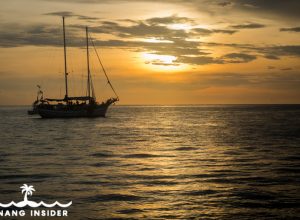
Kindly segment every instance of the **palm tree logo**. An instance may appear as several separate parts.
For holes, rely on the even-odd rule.
[[[55,203],[49,204],[45,203],[42,201],[41,200],[38,204],[37,202],[28,200],[28,196],[32,196],[34,191],[35,191],[34,186],[32,185],[23,184],[20,188],[22,189],[20,193],[24,194],[24,200],[17,203],[16,203],[13,201],[7,204],[4,204],[0,203],[0,207],[6,208],[12,206],[18,207],[21,208],[27,206],[34,208],[41,206],[43,206],[49,208],[56,206],[61,206],[59,207],[65,208],[69,207],[72,203],[72,201],[66,204],[59,203],[58,201],[53,202]]]
[[[29,202],[27,196],[32,196],[32,195],[35,190],[33,186],[33,185],[28,186],[27,184],[23,184],[23,186],[19,187],[22,189],[21,193],[23,194],[24,192],[24,202],[27,203]]]

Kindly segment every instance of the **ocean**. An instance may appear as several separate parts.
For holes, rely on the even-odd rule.
[[[28,107],[0,107],[0,203],[18,202],[23,200],[20,187],[24,184],[33,185],[35,190],[28,198],[33,201],[72,203],[68,209],[68,216],[59,219],[295,219],[300,217],[300,105],[200,105],[196,106],[114,106],[110,108],[106,118],[54,119],[41,119],[37,116],[27,116]],[[26,219],[26,217],[9,217],[6,219]]]

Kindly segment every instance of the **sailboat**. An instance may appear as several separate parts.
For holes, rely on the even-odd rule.
[[[65,87],[65,95],[63,99],[56,98],[45,98],[39,99],[39,104],[35,106],[35,109],[39,115],[43,118],[66,118],[89,117],[105,117],[109,106],[120,100],[112,85],[110,81],[103,65],[98,54],[94,44],[91,38],[89,38],[88,27],[86,27],[86,44],[87,66],[87,95],[83,96],[75,97],[69,96],[68,85],[67,55],[66,37],[65,30],[65,17],[63,17],[63,32],[64,54],[64,65]],[[89,46],[90,41],[91,41],[96,53],[99,63],[100,63],[108,83],[115,95],[115,97],[110,98],[105,101],[101,102],[102,103],[97,102],[93,85],[90,69],[90,57]]]

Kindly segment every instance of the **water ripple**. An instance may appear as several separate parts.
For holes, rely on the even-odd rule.
[[[202,105],[198,106],[114,106],[108,113],[108,118],[42,120],[25,116],[27,107],[0,107],[0,186],[1,204],[23,200],[19,186],[25,183],[33,184],[36,190],[31,197],[32,201],[63,202],[74,201],[69,208],[69,217],[64,218],[73,220],[92,219],[230,219],[298,219],[300,211],[300,165],[299,161],[300,149],[300,105]]]

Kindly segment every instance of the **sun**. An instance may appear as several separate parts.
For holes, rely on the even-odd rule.
[[[183,30],[188,31],[193,28],[192,27],[192,26],[188,24],[176,23],[175,24],[171,24],[167,26],[171,29],[178,30]]]
[[[162,55],[147,53],[143,53],[143,57],[146,61],[147,62],[154,62],[152,63],[158,62],[162,64],[162,65],[167,64],[165,65],[169,65],[173,64],[173,60],[174,62],[177,58],[175,56],[167,55]]]
[[[178,63],[176,62],[177,58],[176,56],[168,55],[161,55],[150,53],[142,53],[141,57],[144,63],[153,70],[162,71],[162,70],[171,71],[181,70],[186,68],[186,65],[184,64]]]

